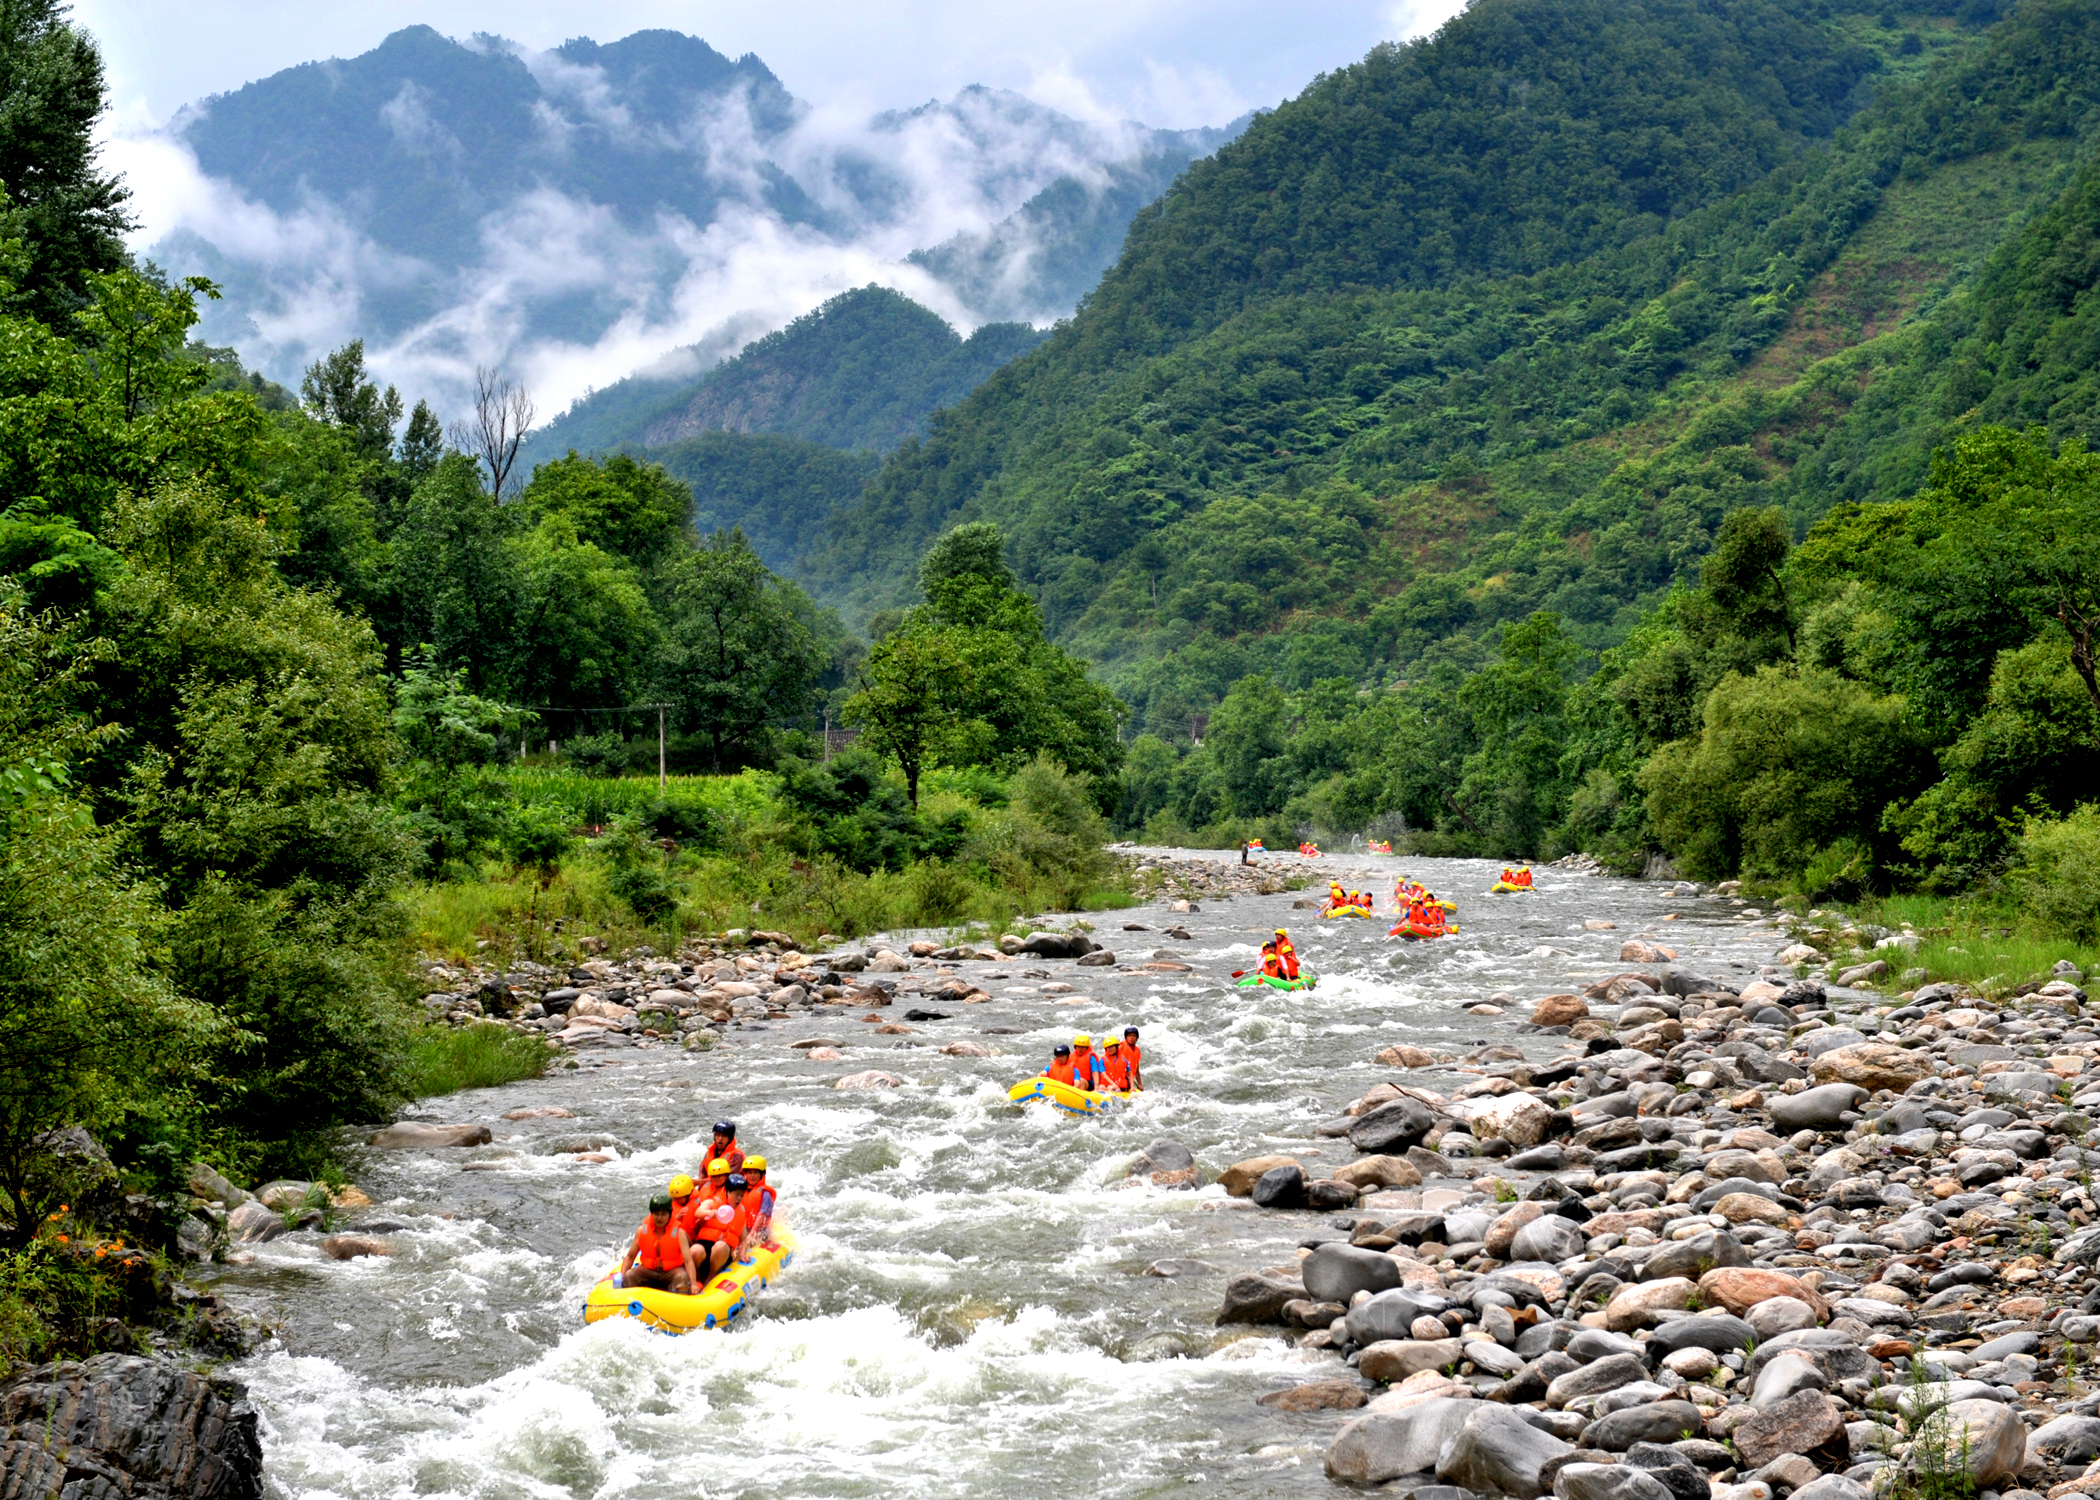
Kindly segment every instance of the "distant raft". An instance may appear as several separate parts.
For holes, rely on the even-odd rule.
[[[584,1320],[588,1324],[615,1317],[633,1318],[656,1331],[674,1335],[725,1326],[745,1309],[749,1295],[764,1288],[793,1261],[798,1244],[792,1232],[779,1228],[772,1237],[716,1276],[697,1294],[682,1294],[648,1288],[614,1286],[610,1275],[593,1287],[584,1304]]]
[[[1087,1115],[1106,1113],[1128,1098],[1127,1092],[1108,1090],[1086,1090],[1041,1075],[1017,1082],[1009,1091],[1009,1099],[1015,1103],[1043,1100],[1068,1113]]]
[[[1350,917],[1359,918],[1370,918],[1374,912],[1359,906],[1344,903],[1342,906],[1323,907],[1318,914],[1321,920]]]

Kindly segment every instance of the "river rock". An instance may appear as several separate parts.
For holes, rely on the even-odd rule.
[[[388,1256],[392,1251],[385,1241],[368,1235],[342,1234],[326,1237],[320,1243],[321,1250],[332,1259],[341,1261],[370,1256]]]
[[[1794,1095],[1776,1095],[1770,1101],[1769,1110],[1776,1127],[1789,1133],[1803,1129],[1824,1131],[1840,1129],[1842,1114],[1854,1109],[1868,1097],[1868,1090],[1852,1081],[1825,1084]]]
[[[0,1386],[0,1494],[31,1500],[53,1497],[142,1500],[262,1500],[263,1468],[257,1415],[237,1381],[203,1377],[169,1361],[103,1353],[80,1363],[45,1364]]]
[[[832,1086],[835,1090],[862,1091],[903,1087],[904,1080],[896,1075],[878,1070],[868,1070],[846,1075],[835,1080]]]
[[[1756,1223],[1783,1226],[1791,1216],[1783,1206],[1759,1194],[1746,1192],[1733,1192],[1725,1195],[1712,1205],[1711,1211],[1719,1214],[1733,1224]]]
[[[1130,1165],[1128,1176],[1147,1179],[1155,1187],[1169,1188],[1200,1187],[1202,1175],[1192,1152],[1180,1143],[1166,1138],[1155,1139]]]
[[[1401,1476],[1433,1471],[1443,1446],[1462,1426],[1478,1405],[1474,1401],[1434,1397],[1397,1412],[1371,1412],[1350,1420],[1341,1428],[1327,1450],[1325,1468],[1329,1478],[1359,1485],[1376,1485]]]
[[[1440,1370],[1457,1364],[1463,1356],[1463,1345],[1456,1337],[1430,1340],[1382,1340],[1364,1348],[1359,1358],[1358,1371],[1368,1379],[1396,1383],[1425,1370]]]
[[[1381,1292],[1401,1287],[1402,1279],[1399,1263],[1385,1253],[1338,1243],[1328,1243],[1318,1247],[1301,1263],[1300,1270],[1308,1296],[1317,1301],[1335,1301],[1347,1305],[1358,1291]]]
[[[1251,1272],[1231,1277],[1226,1284],[1223,1305],[1215,1320],[1217,1326],[1236,1324],[1268,1324],[1280,1322],[1284,1305],[1289,1301],[1305,1297],[1305,1288]]]
[[[1650,1336],[1649,1347],[1667,1354],[1694,1348],[1718,1354],[1747,1348],[1763,1336],[1756,1333],[1752,1323],[1729,1314],[1709,1312],[1664,1323]]]
[[[2074,1463],[2082,1464],[2100,1456],[2100,1417],[2066,1414],[2055,1418],[2032,1432],[2028,1439],[2028,1451],[2031,1456],[2052,1459],[2067,1466]]]
[[[247,1244],[261,1243],[273,1239],[286,1232],[287,1226],[281,1215],[270,1210],[254,1199],[250,1199],[231,1212],[227,1219],[227,1228],[230,1235],[239,1242]]]
[[[1270,1208],[1291,1209],[1306,1206],[1306,1179],[1302,1170],[1294,1161],[1273,1168],[1263,1174],[1252,1187],[1250,1196],[1257,1205]]]
[[[1730,1435],[1746,1468],[1758,1468],[1786,1454],[1802,1454],[1828,1470],[1849,1461],[1849,1441],[1842,1410],[1820,1391],[1802,1390],[1770,1406],[1756,1410],[1735,1425]]]
[[[1542,1473],[1546,1465],[1573,1452],[1572,1447],[1522,1419],[1515,1411],[1503,1405],[1477,1402],[1461,1427],[1447,1438],[1437,1458],[1436,1473],[1440,1480],[1469,1490],[1523,1497],[1542,1495],[1548,1487]]]
[[[1536,1145],[1545,1135],[1553,1115],[1552,1108],[1536,1096],[1519,1092],[1489,1099],[1474,1106],[1469,1119],[1472,1134],[1479,1140],[1502,1139],[1520,1147]]]
[[[1517,1233],[1527,1225],[1545,1216],[1548,1211],[1546,1205],[1535,1200],[1519,1203],[1496,1218],[1490,1225],[1485,1236],[1486,1253],[1497,1259],[1508,1259]]]
[[[2027,1432],[2017,1413],[2000,1401],[1985,1399],[1957,1400],[1926,1419],[1929,1427],[1940,1427],[1950,1452],[1959,1453],[1966,1449],[1970,1479],[1978,1489],[1992,1488],[1999,1481],[2016,1475],[2026,1460]]]
[[[1788,1350],[1766,1362],[1757,1375],[1749,1403],[1756,1408],[1770,1407],[1802,1390],[1825,1390],[1830,1383],[1809,1352],[1804,1350]]]
[[[1418,1144],[1435,1123],[1435,1118],[1427,1107],[1412,1098],[1402,1097],[1382,1105],[1357,1119],[1349,1131],[1349,1140],[1359,1151],[1376,1154],[1390,1154]]]
[[[1709,1271],[1700,1278],[1699,1289],[1707,1301],[1739,1317],[1746,1317],[1751,1308],[1773,1297],[1790,1297],[1807,1305],[1819,1321],[1828,1316],[1828,1304],[1819,1294],[1784,1272],[1746,1267],[1728,1267]]]
[[[1644,1470],[1630,1465],[1593,1463],[1572,1463],[1561,1466],[1555,1473],[1552,1492],[1557,1500],[1676,1500],[1671,1491],[1658,1478]]]
[[[1362,1386],[1353,1380],[1326,1380],[1310,1382],[1267,1393],[1257,1398],[1257,1405],[1294,1413],[1331,1409],[1354,1409],[1366,1404],[1368,1397]]]
[[[186,1184],[195,1196],[220,1203],[229,1210],[237,1208],[251,1196],[204,1162],[192,1162],[187,1174]]]
[[[1900,1093],[1933,1074],[1934,1066],[1930,1054],[1883,1043],[1869,1042],[1839,1048],[1814,1058],[1810,1072],[1821,1083],[1840,1082],[1854,1084],[1869,1090],[1887,1089]]]
[[[1530,1018],[1532,1024],[1544,1027],[1568,1025],[1589,1015],[1587,1005],[1581,997],[1571,994],[1557,994],[1544,997],[1537,1003]]]
[[[1686,1308],[1696,1286],[1687,1278],[1675,1277],[1623,1287],[1613,1295],[1605,1309],[1606,1325],[1611,1331],[1624,1333],[1645,1326],[1658,1311]]]
[[[505,1120],[514,1121],[541,1119],[575,1119],[574,1112],[560,1106],[550,1105],[540,1105],[520,1108],[505,1112],[501,1117]],[[821,1041],[798,1045],[825,1045]]]
[[[1647,1378],[1647,1362],[1638,1353],[1624,1352],[1593,1360],[1554,1379],[1544,1392],[1544,1400],[1549,1407],[1557,1410],[1582,1397],[1601,1394]]]
[[[1748,1267],[1752,1257],[1733,1235],[1718,1231],[1706,1231],[1685,1240],[1667,1242],[1658,1248],[1643,1265],[1640,1273],[1642,1281],[1654,1281],[1680,1276],[1695,1281],[1714,1269],[1724,1267]]]
[[[1340,1166],[1332,1174],[1335,1180],[1351,1184],[1362,1190],[1382,1188],[1413,1188],[1422,1185],[1422,1174],[1403,1157],[1374,1154]]]
[[[380,1131],[370,1138],[369,1145],[390,1149],[429,1149],[469,1147],[488,1144],[493,1136],[487,1125],[452,1124],[448,1125],[419,1122],[398,1122]]]
[[[1584,1447],[1622,1453],[1637,1443],[1664,1443],[1701,1436],[1705,1430],[1704,1417],[1694,1403],[1678,1400],[1650,1400],[1608,1414],[1589,1424],[1582,1433],[1581,1442]]]
[[[1249,1159],[1232,1164],[1219,1174],[1218,1182],[1230,1196],[1250,1197],[1256,1183],[1267,1173],[1279,1167],[1299,1165],[1293,1157],[1274,1155]]]
[[[1348,1334],[1352,1342],[1365,1347],[1377,1342],[1408,1339],[1416,1318],[1433,1315],[1445,1309],[1445,1299],[1436,1293],[1405,1288],[1376,1293],[1364,1303],[1351,1309],[1346,1321]]]
[[[1705,1444],[1705,1439],[1678,1439],[1668,1444],[1636,1443],[1626,1450],[1624,1464],[1648,1473],[1662,1483],[1675,1500],[1709,1500],[1710,1485],[1698,1462],[1675,1444]],[[1716,1467],[1725,1466],[1728,1456],[1723,1448],[1715,1456],[1722,1460]]]
[[[1793,1490],[1794,1500],[1868,1500],[1871,1491],[1844,1474],[1825,1474]],[[1743,1489],[1749,1486],[1736,1486]]]
[[[1573,1258],[1583,1251],[1588,1239],[1581,1226],[1557,1215],[1548,1214],[1523,1226],[1513,1238],[1510,1253],[1512,1260],[1531,1260],[1556,1263]]]

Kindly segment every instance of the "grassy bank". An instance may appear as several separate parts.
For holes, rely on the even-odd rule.
[[[458,1028],[432,1027],[418,1033],[410,1041],[403,1077],[404,1092],[417,1099],[470,1089],[490,1087],[540,1076],[546,1070],[549,1054],[545,1042],[491,1024]]]
[[[1842,907],[1826,904],[1818,908],[1828,921],[1838,913],[1855,925],[1914,932],[1921,940],[1916,950],[1878,949],[1871,955],[1888,960],[1891,970],[1887,988],[1906,990],[1931,982],[1963,982],[1987,997],[2001,996],[2024,983],[2051,978],[2054,965],[2067,959],[2084,974],[2092,975],[2100,964],[2100,946],[2051,932],[2003,893],[1944,896],[1910,893],[1866,898]],[[1789,903],[1806,910],[1805,902]]]

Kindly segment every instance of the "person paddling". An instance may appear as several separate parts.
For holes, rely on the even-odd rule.
[[[1299,967],[1295,947],[1291,944],[1286,929],[1275,929],[1275,950],[1284,977],[1295,981],[1299,976]]]
[[[1103,1039],[1103,1075],[1107,1089],[1126,1093],[1130,1088],[1126,1062],[1122,1054],[1122,1040],[1112,1034]]]
[[[753,1155],[746,1158],[743,1173],[749,1185],[747,1197],[747,1209],[751,1217],[751,1232],[754,1238],[764,1241],[769,1239],[777,1198],[775,1190],[769,1186],[766,1176],[766,1160],[763,1156]]]
[[[671,1196],[660,1192],[649,1201],[649,1216],[636,1231],[613,1278],[615,1286],[644,1288],[681,1293],[690,1291],[691,1246],[684,1232],[672,1223],[673,1207]]]
[[[1141,1092],[1144,1088],[1141,1071],[1141,1053],[1139,1045],[1139,1029],[1134,1026],[1126,1026],[1123,1033],[1123,1055],[1130,1079],[1130,1089]]]

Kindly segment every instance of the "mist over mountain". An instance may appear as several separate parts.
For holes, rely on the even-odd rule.
[[[185,109],[167,132],[181,208],[149,254],[172,272],[210,274],[226,289],[201,331],[281,380],[347,338],[365,337],[374,366],[404,386],[454,398],[477,363],[499,363],[533,387],[546,411],[645,367],[668,379],[693,379],[750,341],[848,288],[879,281],[966,331],[985,321],[1048,322],[1066,314],[1114,257],[1130,215],[1232,130],[1168,131],[1081,119],[987,87],[861,120],[800,100],[755,56],[730,59],[691,35],[648,30],[605,45],[583,38],[542,53],[490,35],[457,40],[417,25],[358,57],[303,64]]]

